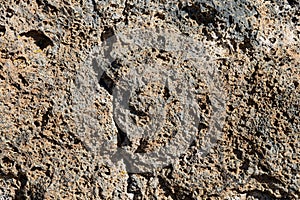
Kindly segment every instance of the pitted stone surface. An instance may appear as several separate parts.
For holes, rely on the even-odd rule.
[[[44,0],[22,1],[16,0],[0,1],[0,199],[248,199],[300,199],[300,85],[300,23],[299,2],[294,0],[276,1],[248,0],[236,1],[207,0],[188,1],[85,0],[81,1],[61,0],[48,1]],[[176,67],[195,82],[191,89],[201,110],[201,119],[195,139],[186,152],[174,160],[174,164],[156,169],[150,173],[127,173],[124,160],[110,161],[96,151],[98,142],[105,142],[113,148],[121,147],[140,152],[148,152],[164,145],[173,138],[172,134],[177,126],[176,116],[181,106],[169,108],[165,128],[151,140],[135,141],[135,145],[128,145],[130,136],[122,132],[115,121],[113,89],[123,77],[150,58],[160,64],[162,70]],[[206,48],[205,59],[219,74],[224,92],[226,115],[222,128],[222,135],[214,141],[215,145],[202,157],[198,152],[205,142],[213,107],[209,93],[209,87],[197,73],[192,63],[181,59],[176,55],[158,48],[128,49],[122,53],[122,59],[108,65],[90,59],[91,54],[106,50],[102,44],[115,35],[131,29],[156,27],[171,30],[197,41]],[[147,123],[147,106],[156,105],[167,96],[171,96],[160,83],[148,84],[135,92],[130,101],[133,117],[140,126]],[[105,65],[105,73],[97,71],[99,65]],[[87,132],[92,137],[85,138]]]

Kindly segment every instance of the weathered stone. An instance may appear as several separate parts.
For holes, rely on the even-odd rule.
[[[300,55],[299,3],[294,0],[276,2],[257,0],[226,1],[216,0],[183,1],[91,0],[78,1],[54,0],[21,1],[17,0],[0,1],[0,199],[248,199],[300,199],[300,193],[300,108]],[[136,154],[136,165],[143,161],[151,166],[143,156],[166,146],[175,140],[174,155],[185,141],[183,136],[176,141],[176,136],[185,130],[195,135],[187,150],[179,156],[169,155],[171,165],[162,165],[146,173],[135,173],[125,154],[111,155],[120,148]],[[145,136],[126,132],[121,118],[128,111],[133,127],[139,127],[143,130],[156,119],[155,132]],[[116,102],[123,100],[122,91],[127,89],[126,83],[136,86],[135,79],[146,81],[130,93],[127,107],[116,114]],[[153,115],[163,106],[165,116]],[[145,77],[139,77],[134,73],[146,69]],[[171,70],[174,83],[166,82]],[[186,97],[177,89],[188,88]],[[159,37],[158,30],[167,31]],[[155,152],[152,157],[162,158]],[[137,45],[127,45],[133,40]],[[144,30],[144,39],[139,37]],[[184,101],[191,100],[193,105]]]

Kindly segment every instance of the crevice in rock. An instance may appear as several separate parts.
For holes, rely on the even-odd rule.
[[[128,20],[130,12],[130,10],[134,7],[128,3],[128,0],[125,0],[125,6],[123,12],[122,13],[123,17],[124,15],[125,25],[128,25],[129,19]]]
[[[118,133],[117,134],[117,145],[118,147],[129,146],[131,147],[132,143],[129,139],[127,135],[128,134],[124,132],[118,127],[117,123],[115,123],[117,128]]]
[[[200,25],[203,24],[206,26],[210,24],[215,23],[218,12],[216,9],[208,5],[202,4],[198,4],[200,5],[193,4],[195,5],[187,6],[183,7],[182,10],[187,12],[189,17],[194,20]]]
[[[117,38],[113,36],[115,35],[113,27],[105,27],[102,33],[101,34],[101,40],[104,44],[104,45],[108,47],[107,50],[105,47],[104,52],[104,54],[105,58],[109,60],[111,62],[115,61],[115,60],[110,54],[113,49],[113,45],[116,41],[117,43]]]
[[[28,182],[28,178],[26,174],[23,171],[22,173],[20,168],[18,171],[17,178],[20,183],[21,183],[20,188],[16,191],[15,198],[17,200],[21,200],[26,199],[27,194],[26,190],[26,186]]]
[[[99,9],[98,10],[97,2],[95,0],[91,0],[93,7],[94,12],[100,17],[103,16]]]
[[[109,38],[113,36],[114,36],[115,33],[114,32],[113,27],[105,27],[102,33],[101,34],[101,41],[105,41]]]
[[[19,77],[21,81],[24,86],[28,86],[29,84],[22,74],[19,74],[18,78]]]
[[[244,43],[239,44],[239,47],[245,54],[247,50],[249,51],[253,51],[254,49],[253,45],[251,43],[251,39],[249,38],[245,38],[243,42]]]
[[[254,178],[261,183],[276,184],[281,184],[281,181],[278,179],[274,177],[267,174],[261,174],[259,175],[252,175],[253,179]]]
[[[19,83],[15,82],[14,82],[10,84],[16,88],[16,89],[21,90],[21,87]]]
[[[43,50],[44,49],[49,46],[53,46],[54,45],[51,39],[47,36],[41,31],[37,30],[32,30],[30,31],[29,31],[25,33],[21,33],[20,36],[24,36],[33,38],[35,40],[35,44],[41,49]]]
[[[132,174],[129,174],[129,178],[127,180],[128,185],[127,188],[127,192],[129,193],[133,193],[134,195],[134,199],[142,199],[141,187],[140,189],[136,181],[132,176]]]
[[[169,88],[165,86],[163,91],[163,95],[166,101],[167,100],[171,97],[171,96]]]
[[[30,199],[35,200],[44,200],[45,198],[46,190],[44,186],[40,183],[36,183],[38,184],[33,185],[28,192],[28,197],[29,195]]]
[[[114,80],[113,82],[112,78],[110,78],[106,72],[104,72],[101,77],[98,83],[99,83],[99,85],[105,89],[110,95],[112,95],[113,89],[115,85]]]
[[[44,130],[48,123],[51,115],[52,115],[52,109],[54,108],[50,107],[42,117],[42,128],[40,129]]]
[[[149,142],[143,138],[141,138],[140,143],[140,144],[134,153],[146,153],[147,152],[146,149],[148,148]]]
[[[5,34],[6,30],[5,26],[1,25],[0,26],[0,36]]]
[[[165,192],[166,196],[171,196],[172,199],[179,199],[175,196],[177,196],[172,190],[168,184],[166,182],[161,176],[158,176],[159,182],[160,185],[162,190]]]
[[[299,5],[299,1],[293,0],[287,0],[291,7],[292,6],[293,7]]]
[[[148,115],[146,112],[139,110],[134,106],[133,105],[129,105],[129,109],[131,114],[141,117],[147,117]]]
[[[7,173],[7,174],[0,170],[0,178],[6,180],[12,179],[16,179],[16,176],[12,173]]]

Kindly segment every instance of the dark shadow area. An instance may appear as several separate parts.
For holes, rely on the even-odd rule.
[[[41,31],[33,30],[30,31],[25,33],[21,33],[20,36],[24,36],[33,38],[35,40],[35,44],[43,50],[44,49],[49,46],[53,46],[53,44],[52,40]]]

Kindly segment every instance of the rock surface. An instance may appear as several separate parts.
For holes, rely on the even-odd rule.
[[[247,199],[300,199],[300,193],[300,53],[300,3],[295,0],[273,1],[252,0],[230,1],[212,0],[187,1],[89,0],[24,0],[0,0],[0,195],[0,199]],[[193,130],[196,125],[195,137],[186,151],[174,158],[170,164],[155,168],[149,172],[142,172],[129,169],[125,159],[115,160],[111,158],[116,149],[123,149],[141,156],[165,146],[181,132]],[[159,44],[148,43],[147,38],[155,37],[151,33],[143,39],[141,45],[121,46],[114,35],[136,36],[130,30],[150,30],[154,33],[157,29],[168,30],[163,41],[171,41],[170,49],[181,47],[183,54],[190,51],[183,48],[189,45],[200,47],[194,51],[197,61],[181,59],[181,55],[159,48]],[[123,104],[117,104],[126,98],[121,84],[136,85],[135,80],[147,80],[145,84],[135,88],[128,97],[128,107],[121,110]],[[158,131],[149,130],[150,136],[131,134],[124,129],[129,128],[138,132],[152,123]],[[132,126],[123,123],[122,115],[130,115]],[[159,116],[160,105],[165,105],[165,115]],[[138,77],[135,73],[141,68],[145,71],[144,76]],[[179,35],[189,40],[175,41],[174,36]],[[109,59],[113,51],[118,53],[118,59]],[[172,76],[174,82],[166,84],[166,76]],[[198,73],[199,68],[208,70],[207,74]],[[195,104],[183,103],[191,97]],[[189,114],[197,108],[197,115]],[[185,142],[179,139],[177,146]],[[181,113],[186,117],[183,124]],[[217,121],[213,126],[211,120]]]

